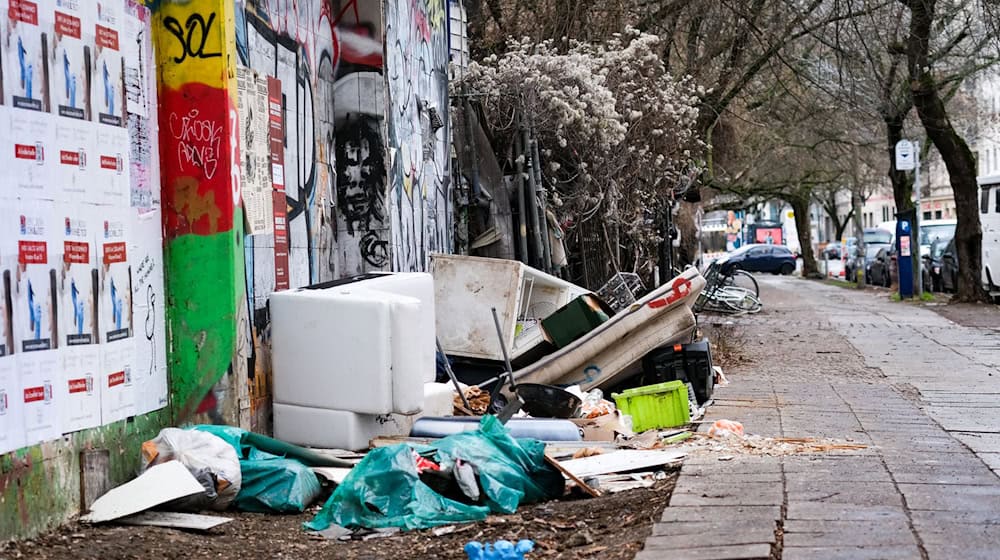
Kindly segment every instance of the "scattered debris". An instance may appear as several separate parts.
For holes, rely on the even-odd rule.
[[[710,437],[704,434],[693,434],[695,435],[679,448],[691,455],[727,453],[718,460],[731,460],[735,454],[779,456],[812,453],[822,453],[832,451],[853,451],[867,449],[867,445],[849,441],[817,438],[773,438],[754,435],[747,435],[740,437]]]
[[[584,478],[604,474],[625,472],[638,470],[670,464],[678,463],[687,455],[682,452],[659,450],[622,450],[611,453],[567,461],[562,463],[563,467],[577,477]]]
[[[744,428],[742,423],[723,419],[715,421],[708,431],[708,436],[710,437],[721,438],[729,436],[736,436],[740,437],[744,436]]]

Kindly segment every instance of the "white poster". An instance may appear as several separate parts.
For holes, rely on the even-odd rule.
[[[60,241],[54,230],[54,213],[51,201],[23,201],[15,206],[15,231],[5,233],[17,240],[16,259],[11,297],[13,306],[15,353],[29,353],[49,350],[57,347],[56,310],[55,292],[58,264],[54,245]]]
[[[62,434],[61,417],[56,388],[62,382],[60,356],[59,351],[49,350],[47,351],[21,353],[15,355],[21,389],[25,436],[25,445],[29,446],[38,443],[58,438]]]
[[[93,149],[97,144],[97,137],[92,123],[66,118],[56,117],[51,119],[53,143],[53,162],[51,176],[56,185],[58,194],[55,198],[60,201],[80,203],[90,203],[94,202],[92,193],[99,184],[93,172],[95,165]]]
[[[48,64],[50,97],[53,114],[66,118],[86,121],[90,120],[90,108],[87,104],[91,76],[89,63],[94,49],[94,26],[93,5],[90,0],[58,0],[52,8],[53,30]]]
[[[127,128],[111,127],[99,127],[96,131],[97,142],[95,148],[97,161],[93,167],[94,180],[90,187],[90,192],[93,198],[92,202],[123,208],[130,206],[130,200],[129,137]]]
[[[97,233],[100,259],[99,320],[100,335],[102,342],[112,342],[126,339],[132,335],[132,296],[130,282],[130,266],[127,243],[128,238],[127,231],[128,226],[126,209],[107,207],[97,207],[100,228]]]
[[[0,113],[0,126],[6,125],[9,134],[0,136],[8,153],[9,167],[4,170],[5,181],[12,181],[14,185],[14,194],[23,199],[54,199],[57,192],[50,169],[58,163],[58,156],[52,154],[54,143],[53,117],[45,113],[8,109]],[[5,120],[2,113],[6,113]]]
[[[96,5],[96,20],[94,28],[94,42],[95,50],[92,69],[91,108],[96,121],[107,125],[124,126],[125,92],[123,74],[124,68],[122,55],[120,49],[120,33],[123,17],[122,0],[97,0]]]
[[[0,357],[0,454],[21,448],[25,445],[25,433],[23,411],[23,395],[17,373],[15,356]]]
[[[15,235],[14,212],[7,210],[0,212],[0,358],[13,354],[15,348],[14,343],[13,320],[13,293],[15,288],[14,284],[16,279],[16,256],[17,240]],[[13,209],[15,204],[14,200],[0,196],[0,207],[7,209]]]
[[[3,29],[2,44],[0,50],[3,54],[3,75],[4,103],[9,106],[36,111],[48,111],[47,96],[48,85],[44,73],[47,46],[42,37],[48,36],[52,28],[50,2],[45,0],[7,0],[8,7],[0,16]]]
[[[273,187],[269,171],[270,165],[270,150],[267,112],[268,96],[266,79],[259,79],[252,69],[240,66],[238,70],[237,82],[238,88],[239,138],[241,159],[241,184],[246,223],[250,234],[273,234]]]
[[[134,345],[132,340],[121,340],[100,345],[101,353],[101,424],[106,424],[127,418],[136,414],[135,397],[135,384],[132,372],[132,365],[134,354]]]
[[[98,312],[98,278],[97,253],[95,249],[96,228],[94,224],[94,207],[81,204],[58,204],[58,223],[61,227],[61,265],[57,278],[59,318],[58,330],[61,334],[60,346],[72,346],[96,344],[100,339],[97,322]]]
[[[62,432],[68,433],[101,425],[101,376],[100,363],[101,347],[97,345],[86,345],[64,348],[59,351],[62,357],[62,382],[58,394],[62,416]]]
[[[133,269],[133,300],[135,327],[135,358],[133,366],[133,378],[136,384],[136,415],[160,409],[167,405],[168,391],[167,380],[165,319],[161,227],[161,216],[159,210],[146,214],[134,215],[130,235],[131,242],[129,247]]]
[[[154,67],[149,57],[151,44],[149,35],[150,29],[144,22],[130,13],[126,13],[124,17],[123,35],[121,45],[121,49],[125,67],[125,73],[124,78],[127,102],[127,112],[144,117],[149,117],[149,91],[148,70]],[[127,11],[133,7],[126,7]]]

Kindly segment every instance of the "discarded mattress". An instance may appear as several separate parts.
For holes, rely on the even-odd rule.
[[[563,386],[579,385],[583,391],[609,385],[635,371],[644,356],[657,347],[689,340],[696,323],[691,307],[704,287],[705,281],[695,268],[690,268],[668,283],[655,290],[585,335],[556,352],[514,372],[514,376],[518,383],[539,383]]]

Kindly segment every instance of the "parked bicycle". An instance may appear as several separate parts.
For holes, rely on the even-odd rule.
[[[706,281],[706,285],[693,307],[694,312],[710,311],[727,314],[748,314],[757,313],[763,308],[763,304],[759,298],[759,287],[755,278],[748,272],[736,269],[722,270],[721,263],[713,262],[707,269],[703,275]]]

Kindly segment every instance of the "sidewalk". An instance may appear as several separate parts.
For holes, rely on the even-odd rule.
[[[990,328],[961,327],[925,308],[891,302],[882,297],[795,279],[760,277],[766,310],[759,315],[737,319],[748,362],[727,372],[731,385],[718,391],[707,420],[726,418],[743,422],[748,433],[777,437],[824,437],[869,444],[868,450],[778,457],[738,455],[728,462],[709,456],[686,462],[670,503],[637,559],[676,557],[692,559],[764,558],[809,559],[997,558],[1000,539],[1000,479],[990,467],[1000,468],[1000,377],[1000,333]]]

